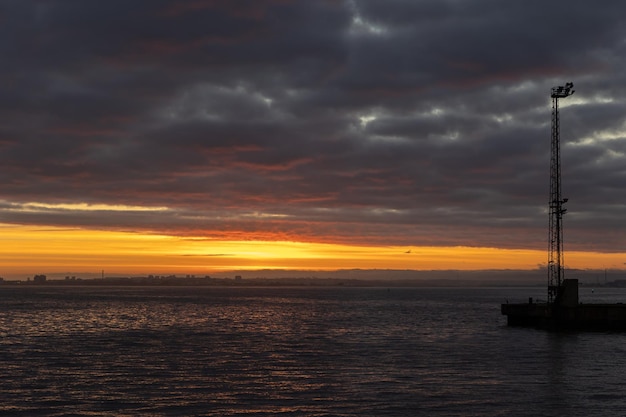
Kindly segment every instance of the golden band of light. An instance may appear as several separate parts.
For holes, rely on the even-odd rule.
[[[64,273],[68,271],[97,273],[104,270],[111,274],[206,274],[229,270],[283,269],[312,270],[365,269],[464,270],[497,269],[535,269],[546,261],[545,251],[463,247],[418,247],[366,246],[275,241],[263,241],[219,240],[121,232],[11,225],[0,225],[0,275],[10,279],[41,273]],[[615,253],[570,252],[566,260],[567,267],[584,269],[621,268],[625,254]]]

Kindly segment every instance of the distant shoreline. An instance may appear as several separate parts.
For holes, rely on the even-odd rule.
[[[263,270],[259,271],[232,271],[220,277],[188,275],[183,276],[169,275],[119,276],[85,277],[70,275],[58,279],[58,273],[51,277],[42,274],[29,277],[25,280],[5,280],[0,278],[0,285],[5,286],[173,286],[270,286],[361,287],[486,287],[490,286],[507,287],[526,287],[545,286],[547,278],[546,272],[542,270],[492,270],[460,271],[368,270],[305,271]],[[581,286],[590,287],[626,287],[626,270],[613,270],[609,272],[590,270],[571,270],[566,273],[567,277],[578,279]]]
[[[531,287],[541,285],[540,283],[501,282],[451,279],[414,279],[392,280],[325,278],[252,278],[248,279],[236,278],[184,278],[166,277],[162,278],[134,277],[93,279],[64,279],[17,281],[2,281],[3,286],[55,287],[64,286],[105,286],[128,287],[260,287],[475,287],[498,286],[526,286]]]
[[[262,278],[243,279],[239,280],[227,278],[210,278],[190,279],[184,278],[162,279],[150,279],[138,277],[127,278],[84,279],[68,280],[48,280],[44,282],[26,281],[6,281],[0,282],[0,287],[34,287],[38,288],[51,287],[351,287],[396,288],[408,287],[423,288],[429,288],[506,287],[544,287],[546,283],[538,282],[482,281],[470,280],[425,280],[421,279],[407,280],[364,280],[354,279],[276,278],[272,279]],[[601,285],[581,284],[586,287],[597,287],[626,288],[626,281],[616,281]]]

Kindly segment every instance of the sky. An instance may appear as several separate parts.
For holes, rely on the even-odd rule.
[[[626,202],[626,5],[623,1],[455,0],[200,0],[178,1],[148,0],[0,0],[0,276],[45,272],[100,271],[137,273],[194,272],[261,268],[296,269],[388,268],[393,269],[528,269],[544,267],[547,260],[551,88],[573,81],[576,94],[560,101],[563,195],[569,199],[564,220],[565,262],[569,268],[625,268]]]

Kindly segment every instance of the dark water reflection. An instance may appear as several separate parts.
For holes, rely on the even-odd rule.
[[[559,334],[506,327],[498,305],[506,299],[524,298],[530,290],[510,289],[262,288],[1,288],[0,293],[0,365],[2,369],[0,415],[184,416],[193,415],[309,415],[313,416],[514,415],[619,415],[626,407],[622,386],[626,335],[605,333],[577,333]]]

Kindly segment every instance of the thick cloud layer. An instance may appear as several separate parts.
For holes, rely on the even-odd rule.
[[[573,80],[577,94],[560,102],[564,195],[570,198],[565,224],[567,249],[622,251],[626,226],[626,128],[625,124],[626,4],[616,0],[599,5],[581,1],[411,0],[298,1],[278,0],[219,1],[112,0],[0,1],[0,194],[1,222],[150,231],[221,238],[270,239],[401,245],[457,245],[544,249],[547,245],[550,130],[550,88]],[[79,203],[98,205],[99,209],[85,210]]]

